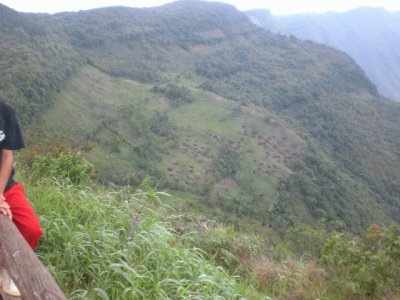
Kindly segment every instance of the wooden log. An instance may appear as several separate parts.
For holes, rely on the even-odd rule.
[[[19,289],[21,293],[22,299],[29,300],[41,300],[45,299],[52,300],[58,300],[62,299],[66,300],[65,296],[47,269],[43,265],[19,232],[16,227],[7,216],[0,214],[0,263],[5,267]]]

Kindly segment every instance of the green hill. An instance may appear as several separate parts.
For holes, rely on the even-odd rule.
[[[252,104],[243,106],[239,103],[199,89],[187,89],[190,93],[190,103],[177,104],[163,94],[156,92],[153,85],[143,84],[122,78],[114,79],[90,66],[79,72],[69,83],[55,106],[49,109],[44,116],[47,126],[52,128],[54,135],[61,134],[69,136],[73,145],[83,145],[88,142],[97,144],[87,155],[98,170],[97,176],[100,181],[137,185],[146,176],[151,175],[160,180],[160,184],[171,189],[190,192],[206,198],[206,204],[249,217],[258,214],[259,207],[255,205],[251,198],[253,194],[259,193],[260,205],[271,207],[275,201],[274,193],[280,180],[289,177],[293,172],[290,168],[291,164],[299,159],[306,150],[306,142],[275,114]],[[63,128],[68,128],[68,133],[63,132]],[[113,102],[118,97],[118,103]],[[209,107],[214,107],[211,113]]]
[[[57,79],[59,90],[49,94],[49,105],[43,106],[37,98],[25,97],[41,107],[41,114],[34,114],[38,120],[27,127],[30,143],[44,143],[44,137],[66,137],[71,145],[88,149],[87,156],[96,166],[98,179],[103,183],[138,184],[148,175],[162,187],[185,194],[189,204],[219,218],[241,226],[253,222],[276,228],[283,228],[301,223],[320,224],[328,228],[347,229],[360,232],[373,222],[382,223],[399,222],[399,155],[400,129],[398,125],[400,105],[385,102],[357,65],[347,56],[330,48],[267,32],[252,24],[246,16],[229,5],[199,1],[180,1],[169,5],[148,9],[111,8],[53,15],[18,15],[46,30],[45,40],[66,46],[60,55],[56,53],[47,60],[51,70],[64,70],[71,62],[78,66]],[[40,46],[28,48],[31,54],[38,54],[52,47],[31,36]],[[16,85],[3,88],[12,100],[11,91],[23,91]],[[42,67],[24,66],[40,75],[42,71]],[[14,73],[8,70],[7,74],[15,80],[23,71]],[[41,86],[32,81],[34,92]],[[27,121],[26,112],[19,108]],[[61,65],[50,64],[53,60]]]

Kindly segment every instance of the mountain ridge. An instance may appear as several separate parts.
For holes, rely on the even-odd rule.
[[[260,26],[275,32],[281,32],[285,34],[292,34],[301,39],[310,40],[331,46],[344,51],[354,58],[357,63],[364,69],[367,75],[377,86],[380,92],[385,96],[395,100],[399,101],[400,97],[399,84],[400,80],[400,76],[398,72],[400,58],[394,49],[398,48],[400,44],[400,12],[389,12],[381,8],[371,8],[366,7],[356,9],[343,13],[331,12],[323,14],[307,14],[283,16],[261,15],[254,11],[248,13],[249,16],[258,22]]]
[[[400,204],[397,192],[400,175],[397,166],[399,135],[398,119],[400,107],[379,97],[376,88],[349,56],[328,47],[286,36],[275,35],[256,26],[244,14],[225,4],[206,3],[202,1],[184,1],[149,9],[129,9],[117,8],[51,15],[23,15],[49,30],[49,39],[59,38],[78,66],[65,77],[60,78],[60,90],[53,95],[41,118],[48,125],[36,132],[37,123],[30,132],[31,142],[39,139],[38,132],[46,131],[51,136],[65,136],[74,147],[84,147],[80,138],[85,137],[96,146],[87,153],[100,167],[98,176],[105,182],[138,184],[147,174],[153,176],[163,186],[190,193],[198,197],[191,203],[212,214],[219,213],[225,218],[241,223],[243,218],[255,218],[265,225],[279,228],[304,222],[309,223],[322,222],[332,229],[348,229],[359,232],[371,223],[397,222]],[[33,82],[31,88],[37,90],[37,84]]]

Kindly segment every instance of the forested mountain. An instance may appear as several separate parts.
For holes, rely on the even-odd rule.
[[[0,55],[0,64],[6,66],[3,76],[7,79],[1,87],[3,95],[20,110],[30,144],[40,143],[43,147],[46,138],[64,137],[72,146],[86,149],[88,158],[96,164],[98,180],[104,183],[138,184],[148,175],[161,186],[184,194],[190,204],[211,215],[240,225],[251,222],[281,229],[299,223],[318,223],[330,229],[349,229],[357,233],[373,222],[384,223],[398,222],[400,214],[400,123],[400,106],[380,97],[375,87],[350,57],[332,48],[286,36],[273,34],[253,24],[245,14],[226,4],[197,1],[181,1],[155,8],[139,9],[119,7],[52,15],[20,14],[2,6],[2,13],[16,24],[0,23],[1,41],[19,56]],[[41,28],[37,33],[26,28]]]
[[[49,28],[43,27],[34,20],[26,15],[20,14],[0,4],[0,64],[1,68],[0,99],[9,99],[21,113],[21,119],[24,124],[31,120],[52,103],[56,94],[60,92],[65,82],[77,69],[81,62],[81,58],[65,39],[58,35],[51,32]]]
[[[389,12],[379,8],[361,8],[342,13],[308,14],[281,16],[274,17],[266,11],[249,11],[248,14],[254,22],[263,27],[274,32],[280,32],[286,34],[291,34],[303,40],[310,40],[337,48],[346,52],[362,67],[366,74],[377,86],[380,93],[396,101],[400,101],[400,55],[397,50],[400,46],[400,12]]]

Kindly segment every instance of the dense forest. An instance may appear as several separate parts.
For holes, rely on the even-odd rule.
[[[137,9],[120,7],[51,15],[41,14],[21,14],[1,5],[1,49],[0,62],[2,67],[1,96],[15,106],[25,127],[30,147],[20,159],[32,165],[32,155],[49,151],[61,140],[64,148],[80,149],[96,167],[96,178],[100,183],[137,185],[148,176],[155,185],[186,195],[188,205],[222,221],[227,221],[240,228],[252,222],[258,227],[282,229],[301,224],[319,224],[330,230],[349,230],[356,233],[363,232],[371,223],[388,224],[399,221],[399,181],[400,106],[384,99],[351,58],[331,48],[285,36],[272,34],[254,25],[245,14],[226,4],[197,1],[181,1],[155,8]]]

